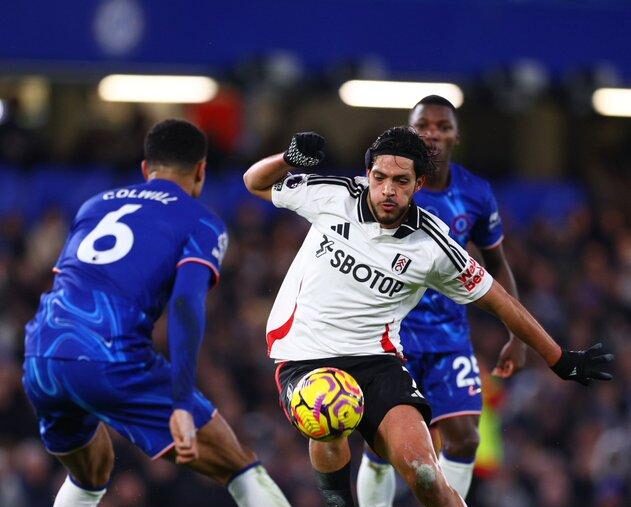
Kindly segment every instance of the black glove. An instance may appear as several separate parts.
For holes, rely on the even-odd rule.
[[[314,132],[294,133],[289,148],[283,153],[283,158],[288,165],[295,167],[314,167],[320,164],[324,158],[323,148],[325,143],[325,138]]]
[[[609,373],[602,371],[603,366],[613,361],[614,357],[613,354],[601,354],[602,344],[598,343],[586,350],[576,351],[571,351],[563,350],[561,357],[551,368],[559,377],[565,380],[573,380],[579,382],[584,385],[589,385],[592,379],[601,380],[610,380],[614,377]]]

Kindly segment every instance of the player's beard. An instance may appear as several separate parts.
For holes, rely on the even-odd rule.
[[[385,212],[380,206],[373,206],[376,216],[378,222],[382,225],[386,226],[390,226],[402,222],[409,208],[409,204],[407,207],[402,207],[397,205],[393,210],[389,212]]]

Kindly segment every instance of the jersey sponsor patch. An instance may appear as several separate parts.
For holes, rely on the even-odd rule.
[[[339,248],[333,249],[334,242],[328,239],[327,235],[323,235],[323,240],[320,244],[320,248],[316,252],[316,257],[320,257],[328,253],[332,253],[330,261],[330,265],[344,275],[351,275],[357,282],[368,284],[370,288],[382,294],[391,297],[402,290],[405,286],[404,282],[388,276],[380,270],[360,262],[352,255]]]
[[[392,268],[395,273],[400,274],[405,273],[411,263],[411,259],[399,253],[395,257],[392,263]]]
[[[470,258],[470,262],[468,268],[460,275],[457,278],[462,284],[469,293],[483,280],[486,273],[485,269],[481,266],[472,258]]]
[[[328,252],[332,252],[333,250],[334,241],[328,239],[327,235],[323,235],[323,241],[320,243],[319,248],[316,252],[316,257],[320,257]]]

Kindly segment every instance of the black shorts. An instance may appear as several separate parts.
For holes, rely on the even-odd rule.
[[[367,443],[372,447],[378,427],[388,411],[398,405],[411,405],[417,408],[428,425],[431,420],[431,408],[418,389],[412,378],[399,359],[393,356],[376,355],[374,356],[345,356],[303,361],[288,361],[280,363],[276,369],[276,382],[279,393],[279,402],[287,417],[291,422],[289,406],[293,389],[304,375],[314,369],[322,367],[334,367],[348,372],[357,380],[364,394],[365,409],[363,417],[357,429]]]

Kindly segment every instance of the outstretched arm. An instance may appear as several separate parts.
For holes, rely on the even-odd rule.
[[[592,379],[605,380],[612,380],[612,375],[602,370],[605,365],[613,360],[613,355],[600,353],[600,343],[585,351],[566,351],[562,349],[527,310],[513,297],[508,294],[499,283],[494,281],[490,290],[474,303],[481,308],[494,314],[501,319],[512,333],[536,351],[559,377],[568,380],[575,380],[587,386]]]
[[[494,281],[489,292],[474,302],[477,306],[497,316],[515,336],[532,348],[544,359],[549,366],[553,365],[561,358],[561,348],[517,299],[510,295],[506,291],[499,283]]]
[[[313,132],[296,133],[292,138],[290,145],[285,152],[270,156],[255,163],[243,175],[245,185],[249,192],[268,201],[272,201],[272,186],[285,178],[292,167],[315,167],[324,159],[323,149],[325,142],[324,138]]]
[[[510,295],[517,299],[518,295],[517,287],[515,281],[512,271],[505,256],[502,244],[492,248],[480,250],[487,270],[502,286]],[[493,375],[503,378],[507,378],[522,369],[525,364],[527,346],[512,333],[510,333],[508,342],[503,347],[500,353],[496,364],[492,372]]]

